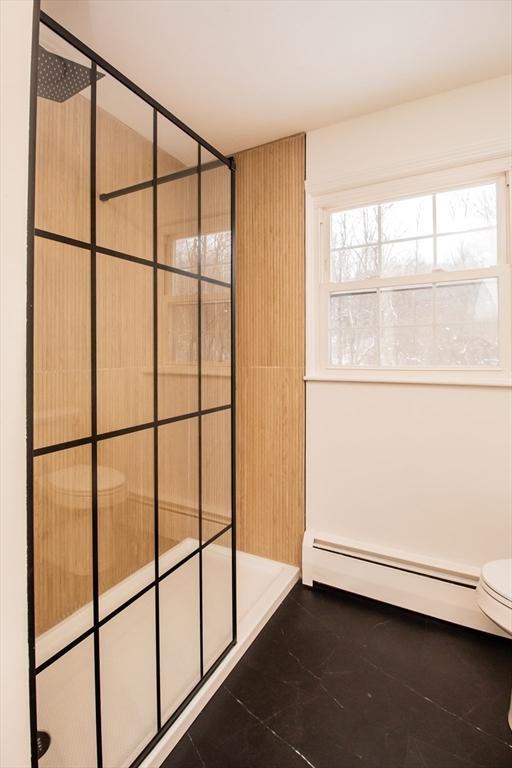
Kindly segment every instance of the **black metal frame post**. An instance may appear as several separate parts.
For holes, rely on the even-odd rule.
[[[235,166],[233,158],[227,158],[146,93],[42,11],[35,2],[32,63],[28,227],[27,358],[27,479],[29,648],[32,768],[37,768],[37,728],[36,677],[87,638],[93,639],[97,768],[103,767],[103,745],[101,697],[100,629],[153,588],[155,597],[156,699],[156,731],[147,745],[133,762],[131,768],[139,766],[217,668],[236,643],[236,505],[235,320]],[[91,626],[38,665],[35,650],[33,463],[36,457],[78,447],[90,445],[92,502],[91,506],[93,619]],[[90,256],[91,430],[89,435],[55,444],[34,447],[33,430],[34,406],[33,389],[34,355],[34,248],[36,238],[47,239],[88,251]],[[91,61],[90,138],[90,243],[35,227],[35,194],[38,31],[41,22]],[[152,268],[153,284],[153,417],[151,421],[105,432],[98,431],[97,332],[97,253]],[[154,579],[111,611],[100,618],[98,471],[98,442],[145,430],[153,430],[154,552]],[[97,71],[99,67],[152,107],[153,131],[152,179],[130,186],[98,195],[96,180],[96,161]],[[198,404],[196,411],[159,419],[158,298],[159,279],[167,272],[196,280],[198,300]],[[199,486],[197,547],[164,572],[159,573],[159,427],[180,421],[196,419],[198,426],[198,480]],[[196,555],[199,568],[200,680],[169,718],[162,722],[160,663],[160,583]],[[229,288],[231,303],[231,402],[203,410],[202,393],[202,286],[203,282]],[[197,210],[198,266],[197,273],[158,262],[158,186],[193,175],[197,177]],[[202,552],[229,530],[232,538],[232,640],[206,672],[204,668]],[[203,542],[202,510],[203,472],[202,416],[231,410],[231,522]],[[152,187],[152,258],[143,258],[106,247],[97,242],[96,218],[98,201],[104,201]],[[231,212],[231,282],[226,282],[203,274],[202,263],[203,250],[201,174],[223,166],[230,170]],[[158,116],[170,121],[197,143],[197,166],[158,177]],[[202,148],[217,159],[202,165],[201,156]]]

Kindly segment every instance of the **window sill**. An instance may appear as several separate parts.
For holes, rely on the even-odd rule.
[[[429,372],[418,372],[418,376],[409,373],[368,371],[346,371],[337,373],[326,372],[311,374],[304,376],[304,382],[372,383],[405,384],[449,386],[498,387],[512,388],[512,378],[502,374],[498,375],[474,374],[470,372],[459,372],[458,375]]]

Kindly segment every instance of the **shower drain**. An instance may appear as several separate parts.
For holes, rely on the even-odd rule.
[[[43,731],[37,731],[37,759],[41,758],[47,751],[50,745],[51,741],[51,737],[47,732]]]

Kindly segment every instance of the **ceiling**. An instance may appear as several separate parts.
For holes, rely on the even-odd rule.
[[[42,8],[169,109],[201,135],[226,154],[301,131],[309,130],[393,105],[505,74],[512,70],[512,0],[65,0],[42,0]]]

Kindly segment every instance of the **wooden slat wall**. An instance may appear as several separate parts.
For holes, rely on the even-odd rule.
[[[304,204],[305,135],[297,135],[240,153],[236,156],[237,170],[237,426],[238,548],[280,561],[298,565],[304,524]]]

